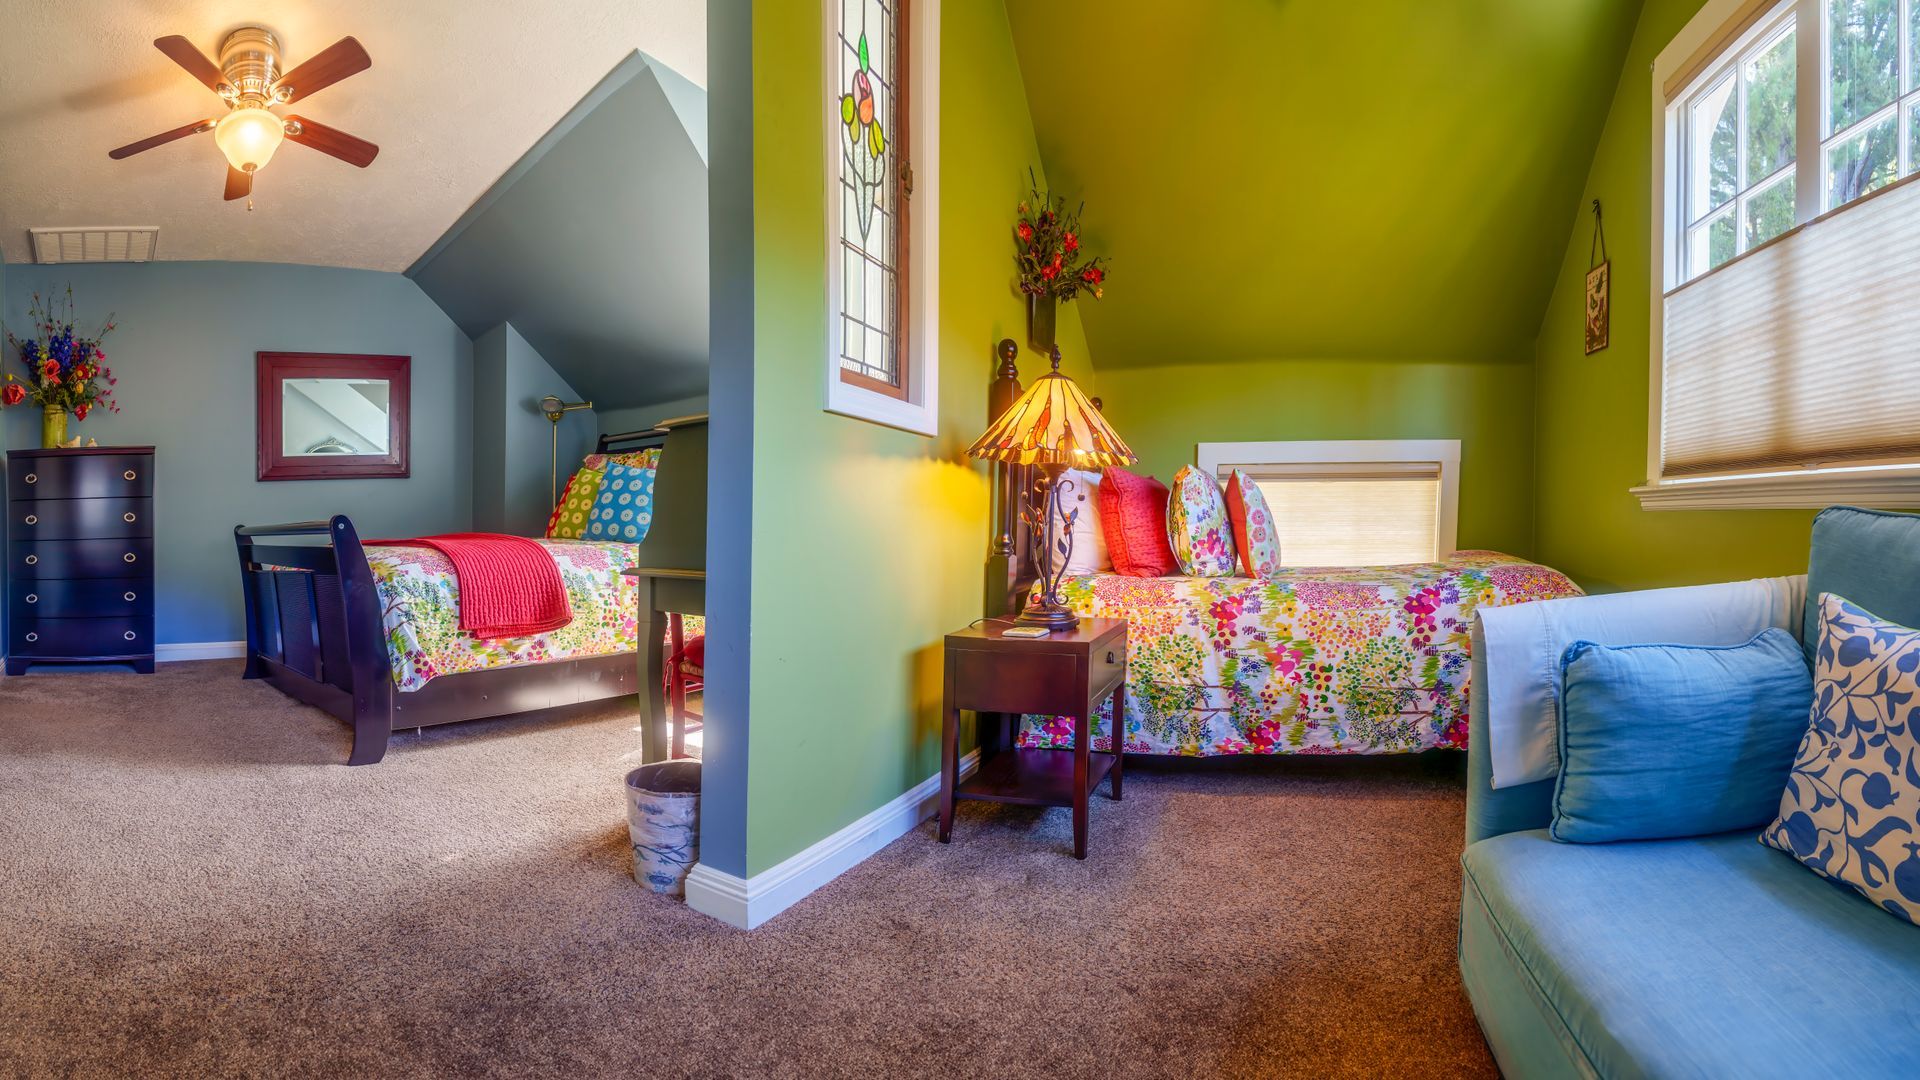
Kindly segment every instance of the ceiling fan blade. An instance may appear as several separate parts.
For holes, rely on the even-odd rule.
[[[283,102],[289,103],[299,100],[363,70],[370,68],[372,60],[357,40],[349,35],[279,77],[275,83],[276,90],[284,87],[289,91]]]
[[[186,38],[178,35],[155,39],[154,46],[166,55],[196,79],[215,92],[220,93],[222,88],[228,86],[224,73]]]
[[[288,115],[286,139],[332,156],[361,168],[367,167],[376,157],[379,149],[376,145],[341,131],[296,115]]]
[[[178,139],[212,129],[215,123],[210,119],[189,124],[109,151],[109,157],[116,160],[123,159]]]
[[[253,174],[229,167],[226,178],[224,197],[225,201],[232,201],[248,197],[251,192]]]

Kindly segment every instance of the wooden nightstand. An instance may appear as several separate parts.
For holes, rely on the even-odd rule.
[[[938,837],[942,843],[950,840],[956,800],[969,799],[1026,805],[1071,807],[1073,813],[1075,858],[1086,858],[1089,792],[1111,774],[1111,799],[1120,800],[1123,768],[1127,626],[1125,620],[1082,619],[1074,630],[1038,639],[1003,638],[1000,633],[1013,624],[1010,620],[992,620],[946,636],[942,779]],[[1073,750],[1002,748],[983,760],[977,772],[963,783],[958,781],[958,730],[961,710],[1011,715],[1015,733],[1022,713],[1073,716],[1075,737]],[[1111,753],[1091,753],[1091,717],[1101,699],[1111,696],[1116,735]]]

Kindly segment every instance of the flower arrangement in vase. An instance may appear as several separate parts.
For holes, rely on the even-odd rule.
[[[99,343],[116,327],[111,316],[91,338],[76,333],[72,290],[69,286],[62,309],[34,294],[29,313],[34,336],[24,341],[8,332],[8,344],[16,351],[28,374],[23,381],[8,371],[0,385],[0,406],[17,406],[30,396],[42,409],[42,448],[57,448],[66,444],[66,421],[69,413],[82,422],[96,408],[120,412],[113,397],[116,380],[104,363],[105,354]]]
[[[1086,293],[1097,299],[1103,296],[1103,283],[1108,271],[1105,256],[1088,256],[1080,240],[1080,218],[1084,205],[1068,213],[1064,199],[1039,190],[1030,170],[1031,201],[1022,201],[1017,208],[1019,218],[1015,227],[1018,290],[1029,298],[1029,340],[1034,347],[1047,351],[1053,347],[1056,305]]]

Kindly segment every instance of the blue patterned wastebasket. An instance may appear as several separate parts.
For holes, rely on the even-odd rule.
[[[625,778],[627,818],[634,855],[634,879],[656,892],[677,896],[684,895],[686,877],[697,858],[701,775],[699,761],[680,760],[646,765],[631,770]]]

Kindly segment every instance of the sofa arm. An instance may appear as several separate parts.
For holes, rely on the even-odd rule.
[[[1489,685],[1487,652],[1481,621],[1475,618],[1470,627],[1470,670],[1466,826],[1466,845],[1506,833],[1547,827],[1551,820],[1552,778],[1498,789],[1493,788],[1489,730],[1488,694],[1483,689]]]

